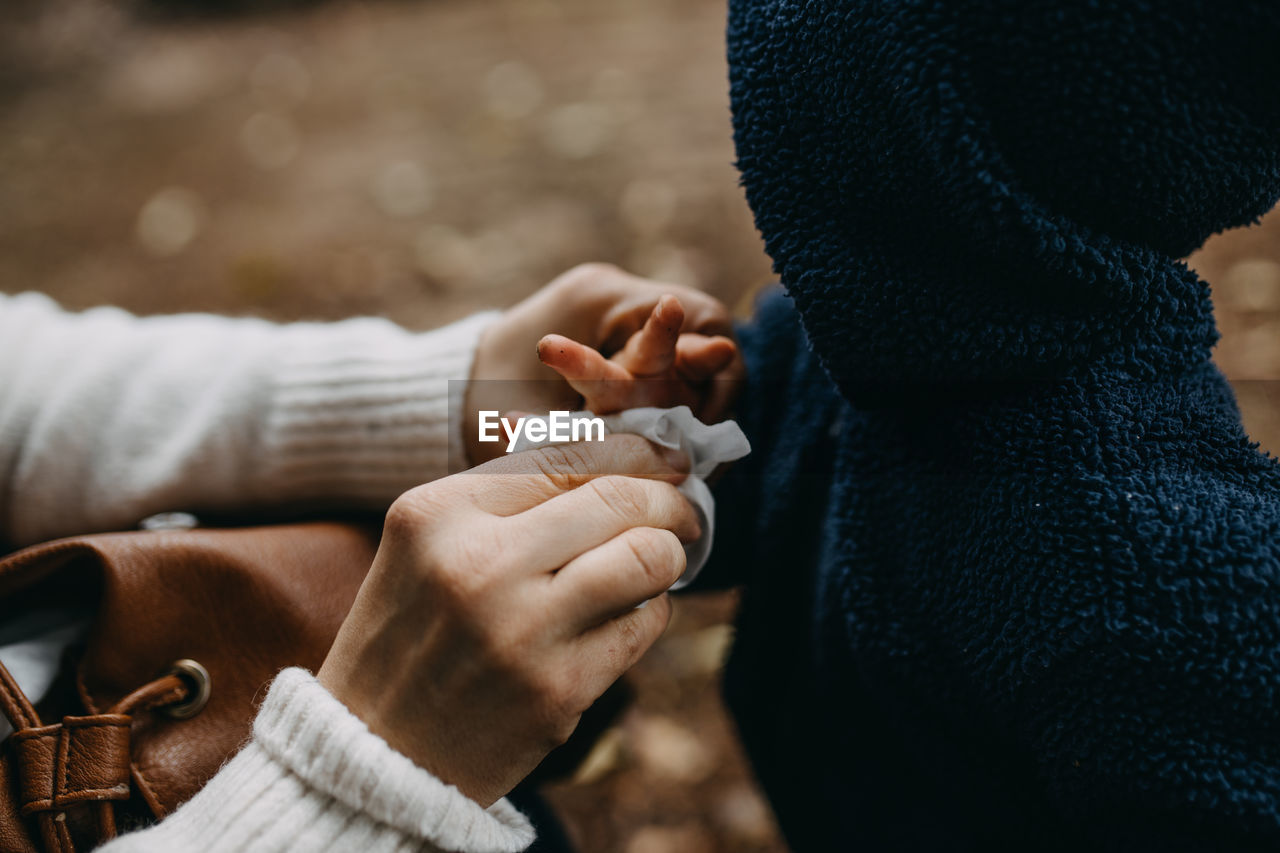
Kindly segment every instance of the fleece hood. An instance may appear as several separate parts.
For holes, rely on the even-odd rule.
[[[981,1],[982,15],[954,0],[731,0],[728,39],[736,147],[747,196],[777,271],[796,302],[812,347],[845,396],[861,404],[939,393],[972,385],[1054,377],[1100,368],[1140,379],[1205,362],[1216,337],[1207,287],[1180,260],[1216,231],[1254,221],[1280,197],[1280,2],[1242,2],[1081,2],[1072,10],[1028,0]],[[1186,52],[1188,33],[1199,50]]]

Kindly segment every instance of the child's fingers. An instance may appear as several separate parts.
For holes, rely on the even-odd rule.
[[[675,348],[684,319],[684,309],[677,297],[665,294],[653,309],[641,330],[630,338],[621,352],[614,356],[615,361],[633,374],[640,376],[663,374],[671,368],[675,360]]]
[[[543,363],[555,370],[572,385],[577,382],[596,382],[615,379],[628,379],[629,375],[625,369],[611,362],[596,350],[562,335],[551,334],[543,337],[538,344],[538,356]]]
[[[608,413],[625,407],[633,378],[625,368],[607,359],[596,350],[563,336],[553,334],[543,337],[538,343],[538,354],[541,361],[561,375],[575,391],[584,398],[584,407],[598,414]]]
[[[711,378],[729,365],[737,356],[738,352],[736,344],[728,338],[720,336],[709,337],[696,334],[684,334],[677,339],[675,368],[677,373],[688,382],[700,382]]]

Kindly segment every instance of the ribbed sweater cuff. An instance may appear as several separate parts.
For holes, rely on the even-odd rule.
[[[253,740],[213,778],[196,797],[151,829],[123,837],[105,849],[111,853],[146,853],[165,850],[250,851],[254,853],[312,850],[364,850],[455,851],[462,853],[514,853],[528,848],[535,836],[529,821],[504,799],[485,809],[392,749],[324,689],[312,675],[301,669],[287,669],[277,677],[256,719]]]
[[[413,334],[378,319],[357,319],[327,326],[295,326],[272,369],[266,420],[261,437],[260,470],[247,473],[272,500],[320,500],[382,509],[405,490],[466,467],[462,436],[450,427],[450,391],[456,397],[463,393],[481,333],[499,314],[486,312],[429,332]],[[454,411],[461,411],[461,401],[454,399]]]

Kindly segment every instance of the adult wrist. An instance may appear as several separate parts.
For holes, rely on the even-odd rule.
[[[266,500],[314,500],[383,509],[403,491],[446,474],[465,457],[459,425],[449,417],[458,406],[476,354],[477,341],[493,322],[497,313],[486,312],[429,332],[411,333],[383,320],[367,318],[332,324],[302,324],[288,328],[270,372],[267,407],[260,434],[260,450],[244,474]]]

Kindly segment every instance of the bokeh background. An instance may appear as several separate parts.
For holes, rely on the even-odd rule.
[[[207,310],[291,320],[378,314],[424,329],[480,309],[509,305],[568,267],[586,260],[608,260],[642,274],[703,287],[742,312],[771,274],[733,170],[723,43],[724,0],[335,0],[309,3],[251,0],[5,0],[0,19],[0,291],[43,290],[74,309],[112,302],[142,313]],[[594,853],[781,853],[786,849],[745,764],[719,700],[718,673],[730,641],[735,597],[727,594],[682,599],[669,633],[628,678],[636,698],[572,777],[546,791],[580,849]],[[1211,282],[1224,336],[1216,357],[1237,388],[1249,431],[1268,448],[1280,446],[1280,215],[1273,214],[1260,226],[1216,237],[1190,261]]]

